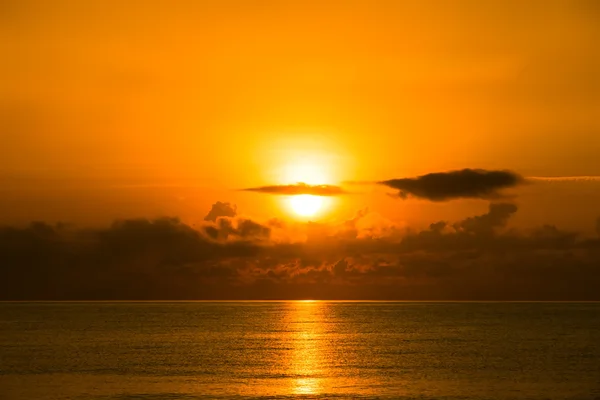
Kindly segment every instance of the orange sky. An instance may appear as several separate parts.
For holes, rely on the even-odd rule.
[[[600,175],[600,23],[600,9],[594,1],[309,1],[106,1],[102,2],[11,0],[3,2],[0,11],[0,51],[4,54],[0,69],[0,222],[21,222],[33,219],[93,223],[134,216],[176,215],[188,220],[202,219],[215,200],[235,202],[243,213],[263,217],[290,216],[278,197],[235,191],[242,188],[303,180],[334,184],[349,180],[382,180],[464,168],[511,169],[525,176]],[[520,211],[515,224],[557,223],[593,232],[593,219],[600,214],[600,184],[571,182],[529,186],[519,189]],[[456,217],[486,211],[486,201],[456,201],[439,205],[417,200],[400,201],[384,195],[384,190],[365,187],[360,194],[338,198],[325,218],[346,218],[365,207],[411,224],[427,224],[440,218]]]

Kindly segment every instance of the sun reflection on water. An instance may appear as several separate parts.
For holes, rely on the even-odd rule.
[[[291,358],[289,364],[289,374],[293,377],[291,390],[292,394],[314,395],[323,393],[323,380],[324,358],[323,349],[319,347],[322,341],[318,338],[324,334],[323,308],[319,302],[310,301],[290,302],[288,318],[292,327],[291,338],[292,347]]]

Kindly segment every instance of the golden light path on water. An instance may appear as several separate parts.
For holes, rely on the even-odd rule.
[[[291,302],[288,315],[290,326],[292,326],[291,341],[293,348],[289,365],[289,375],[294,377],[291,381],[290,393],[297,395],[312,395],[319,394],[324,392],[323,382],[324,368],[326,368],[326,354],[323,349],[321,338],[324,334],[323,308],[318,302],[312,301]]]

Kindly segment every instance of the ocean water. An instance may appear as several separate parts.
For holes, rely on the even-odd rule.
[[[0,303],[0,400],[71,399],[80,400],[235,399],[600,399],[600,303],[427,303],[383,302],[268,302]]]

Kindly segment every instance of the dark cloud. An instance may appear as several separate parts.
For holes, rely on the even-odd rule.
[[[240,218],[236,219],[225,217],[219,217],[216,220],[214,225],[207,225],[201,228],[209,237],[216,240],[249,239],[257,239],[255,240],[269,239],[271,231],[270,227],[248,219]]]
[[[386,180],[378,183],[397,190],[400,197],[405,198],[409,196],[435,201],[444,201],[461,198],[495,199],[501,197],[499,190],[516,186],[524,182],[522,177],[512,171],[491,171],[471,169],[465,169],[454,171],[428,174],[413,178],[406,178]]]
[[[518,209],[512,203],[491,203],[487,212],[455,222],[437,221],[421,232],[403,229],[366,210],[360,211],[354,218],[339,225],[307,224],[288,226],[281,221],[273,220],[264,223],[240,217],[219,216],[194,228],[175,218],[121,220],[104,229],[77,229],[71,226],[35,222],[26,227],[0,227],[0,300],[129,299],[290,299],[311,297],[329,299],[497,300],[600,300],[600,238],[588,238],[547,224],[525,232],[509,227],[510,218]],[[212,208],[234,210],[235,206],[218,203]],[[296,237],[289,232],[304,228],[304,235]]]
[[[482,235],[493,233],[495,228],[504,227],[513,213],[514,214],[517,210],[517,206],[509,203],[492,203],[489,207],[489,212],[486,214],[467,218],[460,222],[455,224],[455,229]]]
[[[230,204],[230,203],[219,201],[212,205],[211,209],[204,219],[206,221],[216,221],[220,217],[235,217],[237,214],[237,210],[236,206]]]
[[[296,183],[298,184],[284,185],[274,185],[243,189],[244,191],[248,191],[279,195],[300,195],[304,194],[320,196],[333,196],[347,194],[345,190],[338,186],[332,185],[312,185],[304,183]]]

